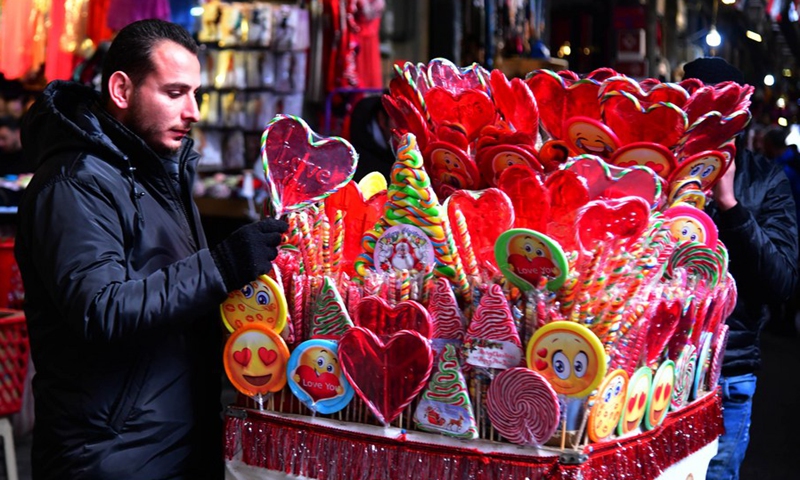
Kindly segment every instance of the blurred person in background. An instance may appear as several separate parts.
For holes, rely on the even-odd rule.
[[[759,335],[769,317],[769,305],[785,302],[794,291],[798,276],[798,232],[795,204],[789,180],[779,166],[745,148],[744,135],[739,135],[735,160],[715,186],[706,210],[719,229],[719,239],[729,249],[730,271],[737,284],[738,296],[734,311],[725,321],[730,330],[719,383],[723,398],[724,434],[720,437],[718,453],[710,462],[707,476],[708,480],[734,480],[739,478],[739,470],[749,443],[753,396],[756,390],[756,372],[761,366]],[[708,85],[731,81],[744,85],[743,73],[720,57],[697,58],[684,66],[685,78],[696,78]]]

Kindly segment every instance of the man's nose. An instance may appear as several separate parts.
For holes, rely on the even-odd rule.
[[[187,101],[183,113],[183,119],[191,123],[195,123],[199,121],[199,107],[195,95],[191,94],[187,96]]]

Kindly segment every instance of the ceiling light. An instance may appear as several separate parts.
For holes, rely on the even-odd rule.
[[[762,42],[762,36],[754,31],[748,30],[746,32],[746,37],[756,42]]]

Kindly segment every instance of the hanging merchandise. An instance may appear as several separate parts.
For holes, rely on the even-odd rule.
[[[43,34],[43,23],[41,32],[34,27],[43,22],[43,12],[39,10],[38,5],[44,2],[29,0],[18,0],[11,2],[5,2],[0,17],[0,34],[2,38],[0,42],[0,72],[7,78],[19,78],[34,69],[33,53],[37,50],[35,44],[38,37],[33,34]]]
[[[155,19],[170,20],[170,7],[169,0],[111,0],[109,7],[107,21],[108,27],[115,31],[118,31],[125,26],[136,21],[146,19]]]

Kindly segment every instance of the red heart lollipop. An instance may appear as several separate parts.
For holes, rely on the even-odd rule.
[[[550,220],[547,227],[547,235],[557,241],[565,251],[577,250],[577,244],[575,228],[575,220],[578,210],[589,202],[589,192],[585,181],[574,172],[567,170],[558,170],[546,178],[545,185],[549,193],[550,203]]]
[[[647,333],[646,349],[647,365],[652,364],[658,360],[663,352],[665,347],[675,332],[681,317],[682,305],[682,299],[675,299],[669,300],[662,297],[649,322]]]
[[[451,225],[456,225],[456,210],[460,210],[464,216],[475,255],[480,265],[488,264],[496,265],[494,254],[494,245],[501,233],[513,227],[514,221],[514,209],[510,199],[504,192],[495,188],[491,188],[481,191],[470,191],[462,190],[454,192],[446,202],[447,212]],[[460,236],[456,235],[459,249],[463,249]]]
[[[537,101],[542,126],[551,137],[557,139],[563,139],[562,128],[565,120],[575,116],[583,116],[600,120],[600,108],[598,97],[600,81],[590,78],[579,80],[573,79],[574,75],[565,77],[550,70],[536,70],[525,80]]]
[[[428,340],[416,332],[402,331],[394,334],[385,345],[375,334],[361,327],[353,327],[339,341],[338,354],[342,369],[353,388],[382,424],[387,425],[394,420],[424,387],[432,369],[433,357]]]
[[[389,305],[384,299],[374,296],[363,297],[356,309],[354,323],[359,326],[370,330],[382,339],[386,339],[397,332],[404,330],[414,331],[426,338],[430,338],[432,333],[432,320],[427,310],[421,305],[414,301],[403,301],[394,306]]]
[[[391,98],[398,100],[401,98],[405,99],[413,108],[423,115],[426,111],[422,93],[417,89],[417,85],[409,81],[404,75],[394,77],[390,81],[389,86]]]
[[[463,128],[469,139],[474,139],[477,135],[481,128],[493,122],[496,114],[493,103],[487,94],[478,90],[466,90],[455,94],[441,87],[434,87],[427,94],[425,99],[432,122],[436,125],[457,125]]]
[[[490,83],[495,104],[507,122],[514,126],[515,130],[534,135],[538,132],[539,120],[539,114],[536,101],[529,87],[523,80],[516,78],[509,81],[501,70],[492,70],[490,78]]]
[[[652,85],[646,85],[626,76],[616,76],[606,79],[602,84],[599,93],[600,98],[613,92],[625,92],[629,93],[638,99],[643,106],[647,107],[653,104],[660,103],[669,103],[681,109],[685,106],[689,99],[689,94],[683,87],[678,84],[657,82]]]
[[[345,185],[354,175],[357,163],[357,154],[352,146],[345,140],[338,137],[318,137],[302,119],[293,116],[277,115],[267,127],[262,136],[262,159],[270,189],[270,199],[276,216],[304,208],[318,202]]]
[[[491,186],[496,186],[500,176],[504,170],[514,165],[523,165],[543,172],[543,169],[530,150],[511,144],[502,144],[479,149],[477,156],[478,168],[480,170],[482,178]]]
[[[750,98],[754,90],[752,86],[746,85],[742,86],[734,82],[725,82],[718,84],[701,87],[692,93],[685,107],[689,125],[693,124],[702,116],[714,111],[718,112],[723,116],[728,116],[738,111],[748,111],[750,106]]]
[[[427,144],[430,133],[428,129],[427,122],[417,108],[407,99],[403,97],[392,97],[385,95],[382,98],[382,103],[387,114],[391,120],[395,129],[402,133],[411,133],[416,136],[418,144],[422,150]]]
[[[503,171],[500,177],[498,187],[507,194],[513,205],[515,215],[514,228],[524,228],[547,233],[547,225],[550,219],[550,200],[549,193],[536,173],[529,167],[521,165],[512,165]]]
[[[676,166],[676,161],[674,156],[670,150],[659,144],[650,142],[635,142],[627,145],[615,151],[609,160],[609,163],[620,168],[625,168],[638,165],[647,167],[654,171],[663,179],[667,179]]]
[[[649,205],[655,206],[661,194],[661,181],[655,172],[644,167],[632,167],[621,169],[608,165],[601,158],[589,156],[582,156],[567,164],[564,169],[574,172],[586,180],[590,199],[607,198],[619,198],[629,196],[637,196],[643,198]]]
[[[687,121],[685,113],[679,108],[673,104],[660,102],[646,106],[640,103],[636,97],[628,92],[620,91],[607,94],[601,99],[602,117],[606,125],[617,134],[621,145],[625,145],[636,142],[650,142],[657,143],[669,148],[677,144],[687,128]]]
[[[740,110],[726,116],[716,111],[709,112],[697,119],[686,131],[680,140],[678,150],[678,156],[682,158],[707,150],[712,150],[716,149],[730,140],[744,129],[749,122],[751,117],[750,111]]]
[[[577,222],[577,228],[580,241],[585,250],[592,250],[598,243],[602,243],[609,236],[619,240],[636,240],[648,225],[650,209],[647,203],[639,197],[626,197],[617,199],[591,201],[578,213]]]
[[[381,214],[386,201],[387,195],[385,190],[380,192],[365,200],[358,186],[354,181],[350,181],[347,185],[327,198],[325,202],[326,211],[330,224],[334,225],[337,211],[341,211],[343,215],[344,240],[342,254],[344,270],[350,277],[355,274],[353,263],[358,255],[362,254],[361,240],[365,232],[374,226]]]
[[[489,74],[484,68],[477,64],[473,64],[472,66],[460,69],[449,60],[441,58],[437,58],[430,61],[427,68],[427,74],[429,82],[431,86],[439,86],[453,93],[456,93],[472,89],[477,90],[486,91]]]

